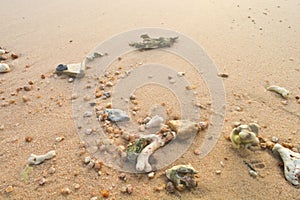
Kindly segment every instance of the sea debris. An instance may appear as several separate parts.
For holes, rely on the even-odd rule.
[[[250,123],[249,125],[241,125],[233,129],[231,133],[230,134],[230,138],[232,143],[235,148],[240,148],[240,146],[245,146],[243,147],[247,148],[251,146],[254,146],[259,144],[258,133],[259,129],[259,125],[258,125],[254,123]]]
[[[186,188],[189,189],[195,188],[197,185],[197,183],[194,178],[194,175],[198,173],[198,171],[196,171],[190,164],[188,165],[178,165],[166,170],[166,175],[168,179],[172,182],[177,190],[182,191],[186,189]]]
[[[144,136],[142,137],[146,137],[146,138],[151,140],[151,143],[144,147],[138,156],[136,166],[136,170],[139,171],[151,172],[152,171],[152,167],[150,163],[149,162],[149,157],[159,148],[163,146],[169,142],[170,141],[176,138],[176,134],[173,132],[169,130],[170,131],[160,131],[156,134],[152,134]]]
[[[141,152],[150,142],[145,138],[139,138],[137,139],[133,142],[128,144],[126,149],[127,157],[130,161],[136,161],[136,160],[138,156]]]
[[[107,116],[110,121],[115,122],[128,121],[130,120],[129,116],[125,113],[125,111],[118,109],[105,109],[104,111],[104,115],[105,114],[109,115]]]
[[[5,73],[10,71],[11,70],[8,64],[4,63],[0,63],[0,73]]]
[[[266,89],[269,91],[275,92],[279,94],[284,98],[287,99],[289,95],[289,91],[286,89],[282,87],[274,85],[270,86]]]
[[[29,158],[28,159],[28,164],[31,165],[37,165],[42,163],[46,160],[53,158],[55,155],[56,157],[56,152],[53,150],[52,150],[47,153],[43,155],[39,155],[31,154]]]
[[[160,127],[161,125],[164,121],[165,120],[161,117],[157,115],[155,115],[155,116],[151,118],[149,122],[147,122],[145,127],[147,128],[147,129],[156,127]]]
[[[104,53],[94,52],[93,53],[85,58],[89,61],[91,61],[98,57],[102,57],[108,55],[107,53],[102,54]]]
[[[136,48],[140,50],[147,50],[161,48],[170,47],[175,43],[178,38],[179,37],[173,37],[165,38],[167,37],[152,38],[147,34],[142,34],[140,37],[144,40],[141,42],[135,42],[128,44],[131,46]]]
[[[78,78],[80,78],[84,76],[85,64],[81,63],[77,63],[75,64],[67,64],[69,65],[59,64],[56,68],[56,72],[54,72],[58,75],[65,74],[71,77]]]
[[[284,163],[284,173],[286,180],[288,180],[292,185],[297,186],[299,185],[300,179],[300,154],[292,151],[290,149],[286,148],[279,144],[275,144],[272,151],[274,152],[272,153],[278,152],[280,156]]]

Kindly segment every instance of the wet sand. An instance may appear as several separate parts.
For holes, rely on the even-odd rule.
[[[89,152],[84,152],[73,119],[71,95],[74,83],[68,83],[67,79],[53,77],[53,72],[58,64],[78,63],[101,42],[116,34],[140,27],[160,27],[175,30],[188,36],[202,46],[215,63],[219,71],[230,76],[223,79],[226,93],[226,114],[223,130],[216,146],[208,155],[200,159],[193,153],[200,139],[196,138],[195,142],[183,156],[171,165],[191,163],[199,172],[198,177],[199,183],[195,190],[182,192],[181,199],[299,199],[299,189],[294,187],[284,179],[283,172],[279,165],[280,161],[268,151],[257,148],[254,152],[242,149],[238,150],[232,148],[231,143],[224,138],[232,130],[232,123],[239,120],[243,123],[256,122],[263,128],[259,131],[263,137],[270,139],[274,136],[278,137],[280,142],[289,142],[300,146],[300,130],[299,123],[300,107],[295,98],[300,95],[299,77],[300,73],[300,39],[299,2],[295,0],[271,2],[251,1],[162,1],[117,1],[113,2],[101,1],[29,1],[3,1],[0,8],[1,17],[0,26],[0,46],[19,55],[18,59],[7,61],[12,67],[12,72],[0,74],[0,102],[1,106],[0,125],[4,124],[4,129],[0,131],[0,160],[2,164],[0,172],[0,199],[89,199],[100,194],[103,189],[109,190],[109,199],[173,199],[179,197],[164,191],[155,191],[155,187],[162,187],[165,183],[164,170],[157,171],[154,179],[149,179],[147,175],[127,174],[127,182],[118,179],[120,172],[103,165],[100,177],[95,170],[87,168],[82,161]],[[20,181],[20,175],[31,153],[42,154],[55,148],[58,156],[40,165],[34,166],[28,181]],[[281,97],[264,89],[268,83],[283,86],[292,92],[286,106]],[[254,179],[249,174],[243,160],[263,163],[264,167],[258,170],[261,175]],[[29,80],[34,83],[31,91],[21,91],[16,95],[16,89],[28,85]],[[133,194],[124,194],[120,192],[121,188],[129,184],[133,186]],[[61,194],[61,189],[69,187],[72,193],[68,195]],[[39,180],[44,177],[47,181],[43,186],[39,185]],[[57,136],[64,136],[64,140],[60,142],[54,141]],[[48,173],[52,165],[56,170],[54,174]],[[14,189],[11,193],[4,192],[10,186]],[[30,99],[27,103],[21,99],[24,95]],[[26,142],[25,137],[33,137],[32,142]],[[216,170],[221,170],[221,174],[216,174]],[[45,74],[45,80],[40,76]],[[75,189],[77,183],[80,187]]]

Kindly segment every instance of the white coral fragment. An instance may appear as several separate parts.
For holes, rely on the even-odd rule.
[[[292,184],[295,186],[297,186],[299,185],[300,177],[300,154],[292,151],[290,149],[286,148],[279,144],[275,144],[273,148],[273,153],[276,152],[277,152],[281,155],[280,156],[284,163],[284,173],[286,180],[287,180]]]
[[[28,164],[33,165],[37,165],[42,163],[46,160],[53,158],[55,155],[56,157],[56,153],[53,149],[52,151],[50,151],[47,153],[43,155],[39,155],[31,154],[29,158],[28,159]]]

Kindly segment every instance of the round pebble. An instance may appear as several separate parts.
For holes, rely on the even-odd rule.
[[[221,170],[216,170],[216,174],[219,175],[221,174]]]
[[[148,178],[152,179],[153,177],[154,179],[155,173],[154,172],[150,172],[149,174],[148,172]]]
[[[200,155],[201,154],[201,150],[199,149],[195,149],[194,152],[195,155]]]
[[[271,140],[272,142],[277,143],[279,139],[277,137],[273,136]]]

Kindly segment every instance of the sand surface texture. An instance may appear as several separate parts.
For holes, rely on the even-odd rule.
[[[274,136],[278,138],[280,143],[284,142],[294,144],[294,150],[300,150],[300,21],[300,2],[296,0],[278,1],[245,0],[241,1],[226,0],[180,1],[137,1],[98,1],[94,0],[80,1],[42,1],[32,0],[22,1],[1,1],[0,12],[0,47],[9,51],[6,56],[16,52],[18,58],[1,61],[10,65],[11,71],[7,73],[0,73],[0,199],[92,199],[183,199],[300,199],[300,190],[285,180],[280,159],[274,156],[271,151],[255,147],[251,150],[245,149],[234,149],[227,139],[234,122],[248,123],[255,122],[261,126],[260,134],[269,141]],[[144,27],[159,27],[177,31],[189,37],[202,47],[215,64],[219,72],[229,76],[222,78],[226,94],[226,113],[219,139],[211,152],[202,158],[194,153],[203,141],[207,130],[197,135],[188,150],[173,163],[155,172],[154,178],[148,178],[147,174],[125,173],[126,181],[119,177],[121,172],[103,164],[95,169],[91,169],[83,163],[84,158],[92,155],[85,148],[78,134],[72,107],[72,94],[75,82],[68,83],[68,76],[55,76],[53,72],[58,64],[80,63],[97,45],[115,35],[126,31]],[[191,64],[179,57],[161,50],[129,53],[111,63],[108,70],[114,72],[122,66],[122,73],[133,66],[137,68],[141,65],[155,62],[171,66],[177,71],[186,71],[185,78],[190,81],[198,101],[201,105],[199,121],[210,120],[211,108],[211,97],[204,81]],[[135,94],[138,100],[139,110],[137,116],[130,115],[136,121],[147,114],[154,104],[164,103],[164,108],[169,109],[172,116],[180,115],[180,107],[174,94],[159,85],[138,86]],[[167,180],[164,173],[171,166],[189,163],[199,172],[196,177],[198,184],[196,188],[172,194],[164,190]],[[47,153],[51,150],[56,150],[56,156],[39,165],[26,167],[28,158],[32,153],[38,155]],[[290,90],[290,97],[286,100],[279,95],[266,90],[267,85],[278,85]],[[256,178],[251,177],[244,160],[252,164],[259,174]],[[88,87],[94,87],[93,77],[87,76],[82,79]]]

